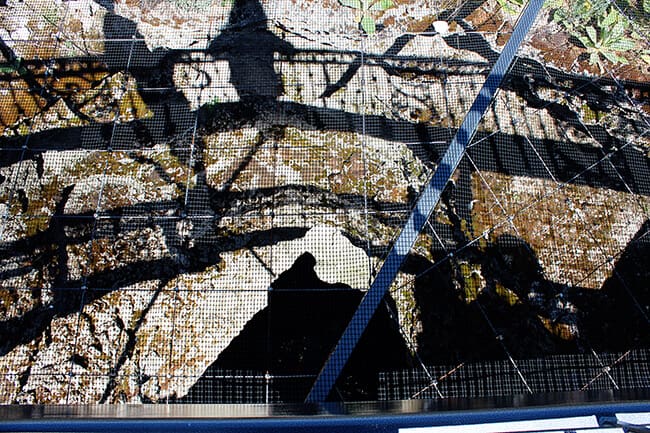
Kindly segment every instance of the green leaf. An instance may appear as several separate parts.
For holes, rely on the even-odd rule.
[[[641,54],[640,57],[644,62],[650,65],[650,54]]]
[[[513,7],[513,3],[514,4],[518,6],[518,2],[515,0],[497,0],[502,9],[507,13],[513,15],[518,14],[517,8]]]
[[[607,28],[613,25],[617,20],[617,14],[615,10],[611,9],[607,15],[605,15],[605,17],[600,24],[601,27],[605,27]]]
[[[394,4],[392,0],[379,0],[372,5],[369,10],[372,11],[384,11],[393,7],[394,7]]]
[[[13,61],[9,63],[0,64],[0,73],[4,73],[6,74],[16,72],[21,76],[27,73],[27,69],[22,66],[23,60],[21,57],[15,57]]]
[[[589,38],[593,43],[594,46],[597,45],[598,41],[597,33],[593,26],[589,26],[585,28],[587,34]]]
[[[519,13],[517,9],[509,4],[507,6],[506,4],[505,11],[508,13],[512,15],[516,15]]]
[[[631,40],[626,38],[625,39],[621,39],[614,42],[608,45],[609,50],[620,51],[627,51],[631,50],[635,47],[635,43]]]
[[[646,14],[650,14],[650,0],[643,0],[642,6],[643,10]]]
[[[376,31],[376,26],[373,18],[369,16],[364,14],[361,20],[361,26],[364,31],[368,34],[370,35],[375,33]]]
[[[339,1],[341,5],[355,9],[362,9],[361,1],[359,0],[339,0]]]
[[[576,35],[577,39],[586,47],[584,48],[595,48],[595,44],[591,41],[591,39],[581,35]]]
[[[626,26],[625,22],[621,21],[617,21],[617,22],[611,30],[611,36],[616,37],[620,37],[624,35]]]
[[[589,60],[590,65],[600,64],[599,58],[597,53],[596,52],[592,52],[590,55]]]
[[[592,16],[596,16],[604,14],[608,7],[611,5],[610,0],[596,0],[591,2],[591,9],[590,14],[591,12]]]

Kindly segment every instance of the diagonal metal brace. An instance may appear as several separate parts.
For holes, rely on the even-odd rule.
[[[460,162],[465,150],[490,104],[503,78],[511,65],[517,50],[536,18],[545,0],[530,0],[520,16],[511,36],[489,74],[477,97],[428,184],[419,198],[408,220],[399,235],[379,272],[330,356],[322,369],[306,399],[307,402],[321,402],[327,398],[353,350],[392,283],[405,259],[430,215],[439,201],[442,191]]]

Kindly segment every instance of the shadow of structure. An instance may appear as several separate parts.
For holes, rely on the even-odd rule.
[[[442,383],[457,392],[477,380],[496,382],[485,393],[526,392],[507,365],[499,372],[491,371],[492,363],[511,357],[515,359],[537,359],[556,374],[584,376],[590,365],[580,365],[581,358],[565,372],[550,359],[543,361],[545,357],[599,352],[609,353],[647,348],[650,344],[650,329],[646,312],[650,307],[650,299],[645,282],[650,275],[644,264],[650,260],[650,222],[646,222],[621,255],[611,276],[600,290],[563,285],[545,279],[539,261],[527,243],[511,235],[503,235],[480,251],[470,249],[455,259],[448,260],[438,251],[438,266],[420,256],[410,254],[403,272],[417,275],[414,291],[421,327],[417,335],[416,354],[405,342],[395,321],[397,314],[393,299],[388,297],[372,321],[335,387],[335,398],[344,401],[378,399],[381,374],[411,369],[420,363],[427,365],[485,365],[484,378],[478,372],[463,379],[454,378]],[[352,316],[363,294],[340,284],[328,284],[319,280],[314,270],[315,259],[306,252],[273,283],[268,306],[256,314],[189,391],[178,403],[202,402],[231,403],[299,402],[304,400],[318,372]],[[478,292],[468,296],[467,287],[457,288],[457,281],[466,281],[458,264],[465,261],[479,265],[487,284]],[[544,385],[564,391],[579,391],[585,386],[603,386],[567,376],[566,384]],[[616,374],[622,386],[639,382],[624,371]],[[396,398],[409,398],[413,395],[400,395]]]
[[[648,284],[650,279],[650,222],[647,219],[616,261],[612,275],[605,281],[601,289],[596,293],[585,291],[574,295],[573,301],[582,313],[581,319],[586,337],[597,350],[623,351],[632,348],[650,346],[650,322],[649,318],[650,308],[650,288]]]
[[[321,281],[314,270],[316,261],[310,253],[304,253],[294,263],[291,268],[284,272],[272,283],[267,306],[253,317],[183,398],[176,402],[233,403],[256,402],[300,402],[304,400],[315,378],[352,316],[364,293],[343,284],[331,284]],[[411,356],[394,319],[397,313],[393,300],[387,297],[384,305],[373,318],[336,385],[338,396],[341,400],[375,400],[377,396],[377,380],[380,371],[408,368],[413,365]],[[244,374],[238,381],[237,372],[248,372],[249,377],[263,377],[268,374],[269,380],[243,386]]]
[[[267,98],[275,99],[283,94],[284,90],[281,77],[276,73],[274,66],[274,52],[289,55],[293,54],[295,50],[291,44],[275,36],[267,27],[267,18],[261,4],[257,1],[245,0],[235,0],[231,10],[227,26],[210,44],[206,52],[216,58],[227,59],[230,71],[230,80],[239,95],[241,103],[246,104]]]
[[[73,313],[117,288],[156,278],[163,283],[185,273],[199,272],[220,262],[223,252],[270,245],[305,236],[305,227],[279,227],[236,235],[218,233],[218,223],[225,214],[305,202],[311,196],[325,197],[327,207],[362,210],[365,198],[352,194],[336,194],[319,188],[293,185],[237,191],[231,187],[263,144],[280,140],[288,126],[326,131],[359,132],[363,123],[365,134],[406,144],[427,167],[439,160],[453,129],[277,100],[283,92],[281,77],[275,72],[275,53],[290,57],[299,51],[269,31],[263,9],[258,0],[235,0],[226,28],[203,50],[148,50],[134,22],[115,14],[111,1],[100,2],[108,11],[104,20],[105,54],[98,58],[108,72],[129,71],[136,80],[142,97],[154,116],[122,123],[92,123],[31,134],[26,149],[24,137],[0,138],[2,168],[26,159],[34,159],[40,178],[43,170],[43,152],[82,149],[126,150],[139,164],[153,166],[161,178],[183,190],[188,186],[172,179],[160,163],[133,151],[161,143],[167,143],[175,157],[198,173],[184,198],[146,202],[99,212],[106,220],[98,223],[93,212],[64,214],[74,184],[61,188],[48,227],[33,236],[1,244],[0,259],[35,257],[28,263],[0,272],[3,279],[37,272],[52,288],[52,300],[0,323],[0,356],[47,333],[52,320]],[[361,400],[377,398],[377,375],[382,371],[411,368],[416,354],[424,363],[453,363],[504,358],[504,344],[516,358],[598,350],[617,350],[648,346],[648,295],[649,227],[647,221],[616,263],[614,272],[600,291],[560,285],[544,279],[540,263],[529,245],[520,239],[505,235],[483,249],[465,248],[461,257],[481,266],[487,287],[470,297],[458,289],[457,281],[465,281],[458,260],[450,261],[444,251],[432,250],[433,261],[411,253],[402,271],[416,276],[415,295],[422,325],[415,354],[406,345],[395,322],[396,306],[389,296],[369,326],[336,387],[342,400]],[[266,378],[254,386],[265,391],[252,396],[258,401],[301,401],[363,296],[361,291],[321,281],[314,271],[315,259],[307,252],[272,283],[267,307],[257,313],[180,402],[242,402],[251,400],[235,382],[226,387],[222,372],[246,370]],[[581,175],[621,142],[597,124],[587,130],[603,148],[557,141],[482,132],[476,137],[484,143],[468,151],[478,168],[509,175],[549,178],[581,184],[650,196],[650,161],[629,145],[610,160],[616,169]],[[69,276],[69,247],[88,242],[99,224],[106,238],[148,227],[161,227],[167,247],[176,257],[139,261],[89,273],[80,279]],[[227,61],[240,102],[209,104],[195,111],[173,81],[174,65],[193,62],[196,52]],[[584,79],[547,68],[532,81],[525,79],[540,64],[521,60],[504,83],[524,98],[531,107],[544,108],[554,117],[584,129],[564,108],[540,99],[539,89],[600,93],[609,83],[587,86]],[[201,138],[216,132],[237,130],[249,124],[260,128],[258,141],[219,191],[208,184],[204,156],[206,144]],[[470,223],[471,183],[469,167],[463,166],[455,195],[459,215],[449,215],[453,226],[432,223],[446,244],[464,245],[468,242],[459,229],[461,218]],[[580,331],[577,338],[566,339],[539,317],[552,317],[554,324],[576,325]],[[323,98],[345,86],[358,70],[361,62],[353,62],[348,73],[326,88]],[[370,199],[368,205],[374,211],[410,210],[412,203],[392,204]],[[581,314],[565,316],[554,306],[559,302],[576,304]],[[387,56],[397,55],[412,36],[404,36],[387,51]],[[496,55],[485,41],[473,41],[490,62]],[[593,97],[587,102],[605,110],[617,101]],[[181,236],[176,225],[186,219],[194,222],[189,235]],[[133,349],[133,336],[115,365],[117,370]],[[26,192],[18,188],[15,193],[25,212],[28,207]],[[187,134],[196,126],[196,138],[191,149]],[[364,245],[364,240],[347,235],[355,245]],[[387,218],[381,222],[394,227],[400,224]],[[108,384],[103,400],[107,399],[114,384]],[[389,73],[399,73],[393,66],[384,66]],[[147,217],[134,222],[127,215]]]
[[[646,221],[616,261],[612,274],[599,290],[557,284],[544,278],[539,262],[529,245],[514,236],[503,235],[479,253],[471,250],[454,260],[447,260],[439,253],[443,264],[416,279],[415,294],[423,328],[417,335],[418,356],[433,377],[423,375],[421,370],[383,372],[380,379],[380,396],[391,399],[496,396],[532,392],[560,392],[649,387],[650,383],[643,372],[647,371],[650,330],[647,313],[650,308],[647,280],[650,275],[646,265],[650,259],[650,221]],[[459,291],[453,281],[462,281],[457,262],[479,263],[486,282],[486,286],[472,297],[467,297],[467,286]],[[431,262],[412,256],[403,270],[417,274],[431,268]],[[431,384],[437,378],[436,387]],[[567,326],[574,328],[568,333]]]
[[[450,364],[480,360],[503,359],[502,341],[515,359],[541,357],[554,354],[578,353],[592,350],[612,352],[647,347],[650,343],[650,330],[647,313],[650,308],[650,296],[645,282],[650,275],[646,265],[650,257],[650,226],[647,220],[618,259],[611,276],[600,289],[583,288],[555,283],[544,278],[541,265],[530,246],[526,242],[511,235],[502,235],[493,243],[480,250],[470,248],[453,260],[447,260],[444,253],[437,252],[438,262],[443,263],[416,280],[415,293],[423,327],[418,337],[419,356],[428,364]],[[467,290],[458,290],[453,281],[467,281],[459,266],[459,262],[479,264],[486,286],[476,293],[468,294]],[[405,271],[416,275],[432,268],[433,262],[412,256],[405,266]],[[562,331],[562,325],[574,326],[577,333],[572,335]],[[494,327],[486,326],[486,314]],[[553,326],[543,322],[542,318],[549,318]]]
[[[544,303],[530,303],[528,294],[532,292],[551,299],[566,289],[543,279],[540,265],[530,248],[525,242],[510,235],[503,235],[482,251],[469,248],[452,260],[447,260],[445,252],[437,251],[436,256],[438,266],[433,267],[433,263],[421,257],[410,256],[403,271],[417,275],[430,270],[417,278],[414,291],[423,328],[417,337],[418,352],[423,362],[432,365],[501,359],[505,356],[501,341],[511,350],[512,357],[537,357],[552,353],[565,353],[577,350],[575,342],[565,341],[550,333],[539,318],[548,315]],[[481,288],[472,287],[460,266],[460,262],[478,265],[485,280],[485,286]],[[485,314],[491,319],[492,327],[487,324]],[[458,280],[462,286],[459,291]]]

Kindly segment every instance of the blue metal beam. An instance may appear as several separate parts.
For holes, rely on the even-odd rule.
[[[401,266],[430,215],[439,201],[442,191],[461,160],[467,146],[475,133],[479,123],[487,110],[504,76],[510,67],[519,46],[527,34],[545,0],[530,0],[520,16],[511,36],[493,67],[467,115],[429,182],[419,198],[411,214],[372,284],[316,380],[306,400],[308,402],[320,402],[326,399],[356,345],[397,274]]]
[[[405,428],[452,425],[465,426],[464,431],[474,431],[472,424],[477,424],[574,417],[594,416],[610,423],[617,423],[621,413],[650,412],[650,402],[647,390],[627,390],[623,391],[602,390],[581,392],[507,396],[473,399],[418,400],[345,404],[333,403],[298,405],[183,405],[147,404],[132,405],[120,404],[98,405],[0,405],[0,432],[51,433],[63,432],[130,433],[207,433],[212,432],[245,433],[249,432],[314,433],[396,433]]]

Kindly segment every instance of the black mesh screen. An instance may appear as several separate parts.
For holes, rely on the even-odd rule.
[[[9,0],[0,9],[0,403],[192,402],[273,403],[302,401],[382,265],[514,29],[523,4],[516,0],[362,2],[365,12],[336,2],[233,0],[187,2],[175,0],[42,2]],[[428,220],[329,397],[343,401],[447,396],[470,397],[569,390],[646,387],[650,297],[647,290],[649,254],[650,132],[648,15],[641,2],[554,0],[542,9]]]

